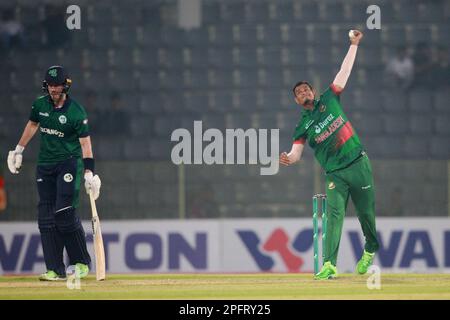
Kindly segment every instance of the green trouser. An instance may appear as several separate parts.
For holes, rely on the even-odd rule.
[[[376,233],[375,216],[375,189],[370,161],[367,155],[365,154],[348,167],[326,174],[326,181],[327,209],[328,215],[327,234],[324,252],[325,257],[324,262],[329,261],[334,265],[336,265],[344,218],[347,207],[349,195],[352,198],[363,233],[365,237],[365,250],[372,253],[377,251],[379,247]]]

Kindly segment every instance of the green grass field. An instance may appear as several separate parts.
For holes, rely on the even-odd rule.
[[[198,299],[231,300],[248,299],[252,300],[295,299],[450,299],[450,274],[381,274],[381,289],[368,289],[366,283],[368,276],[359,276],[351,274],[343,274],[337,279],[325,281],[313,281],[311,274],[152,274],[148,275],[109,275],[106,281],[99,282],[92,276],[82,280],[80,289],[68,289],[65,282],[39,282],[36,276],[19,277],[15,276],[0,276],[0,299],[176,299]]]

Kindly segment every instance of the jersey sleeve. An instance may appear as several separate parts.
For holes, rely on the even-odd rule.
[[[295,129],[293,136],[293,143],[296,144],[304,144],[307,138],[307,133],[303,119],[303,116],[301,121],[300,121]]]
[[[342,92],[342,90],[340,90],[332,83],[323,93],[321,98],[322,100],[326,100],[337,99],[339,102],[340,100],[340,95]]]
[[[31,121],[37,123],[39,123],[39,109],[36,103],[33,103],[30,114],[29,119]]]
[[[85,109],[80,108],[80,112],[78,112],[77,116],[74,123],[74,128],[79,138],[80,137],[81,138],[89,136],[89,131],[88,118],[87,113],[83,110]]]

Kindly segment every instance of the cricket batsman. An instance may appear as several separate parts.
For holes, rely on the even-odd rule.
[[[375,216],[375,190],[371,165],[368,157],[355,130],[343,112],[340,100],[340,95],[344,89],[352,69],[359,44],[363,36],[362,32],[355,30],[349,35],[351,44],[340,69],[333,82],[317,100],[315,90],[307,81],[299,81],[293,88],[296,103],[303,107],[300,120],[293,135],[293,144],[290,153],[283,152],[280,156],[280,163],[284,165],[290,165],[300,160],[306,140],[314,152],[316,158],[326,173],[326,191],[328,206],[328,225],[326,241],[324,251],[324,263],[319,273],[315,274],[314,279],[321,280],[337,277],[338,273],[336,266],[338,253],[344,218],[350,195],[355,206],[365,239],[365,245],[363,255],[357,264],[356,269],[359,274],[365,274],[373,261],[374,255],[379,247],[376,231]]]
[[[95,200],[99,197],[101,181],[98,175],[94,175],[94,161],[89,132],[87,114],[83,107],[69,96],[68,92],[72,82],[62,66],[52,66],[47,70],[43,83],[44,96],[39,97],[32,105],[29,120],[15,149],[10,151],[7,159],[8,167],[12,174],[18,174],[22,163],[23,151],[38,129],[40,132],[41,140],[36,173],[36,180],[39,197],[38,212],[38,223],[47,271],[39,276],[40,281],[57,281],[66,279],[66,271],[63,259],[63,251],[65,247],[71,264],[75,266],[75,272],[78,277],[83,278],[87,276],[91,259],[87,249],[85,235],[80,219],[76,213],[78,204],[81,179],[84,174],[85,189],[88,193],[92,190]]]

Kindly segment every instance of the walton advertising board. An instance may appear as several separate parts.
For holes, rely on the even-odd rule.
[[[106,255],[107,273],[161,273],[206,272],[312,272],[313,262],[312,219],[235,219],[231,220],[160,220],[102,221],[102,227]],[[377,218],[377,224],[380,247],[374,262],[384,272],[418,272],[423,273],[450,272],[450,220],[446,218]],[[26,274],[43,272],[45,268],[37,223],[16,223],[2,222],[0,226],[0,274]],[[364,246],[364,240],[358,220],[354,218],[346,218],[340,244],[338,263],[339,272],[353,272]],[[85,221],[84,225],[88,241],[88,248],[94,258],[90,223]]]

